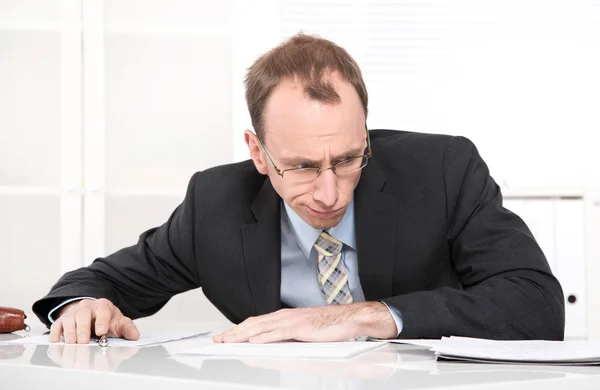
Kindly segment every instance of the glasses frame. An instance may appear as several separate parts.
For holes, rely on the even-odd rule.
[[[370,137],[368,129],[365,124],[366,138],[367,142],[366,153],[361,155],[354,156],[342,161],[337,162],[329,167],[324,169],[320,167],[308,168],[291,168],[282,170],[278,168],[273,160],[267,151],[266,148],[260,138],[257,135],[257,138],[265,154],[271,163],[277,174],[282,178],[284,178],[284,174],[285,172],[301,170],[310,169],[317,169],[317,174],[315,180],[319,177],[322,172],[329,170],[331,170],[337,175],[335,168],[338,164],[351,160],[359,158],[367,158],[367,163],[372,156]],[[357,171],[364,168],[367,164],[365,166],[361,167]],[[305,182],[309,182],[313,180],[309,180]]]

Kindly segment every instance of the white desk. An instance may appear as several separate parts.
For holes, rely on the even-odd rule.
[[[536,390],[567,389],[600,389],[600,367],[563,367],[473,364],[436,361],[432,353],[420,347],[401,345],[389,345],[348,360],[290,359],[217,358],[193,356],[171,358],[168,353],[193,348],[197,342],[192,339],[168,343],[161,346],[137,347],[109,347],[104,350],[96,346],[58,345],[45,346],[25,345],[0,346],[0,389],[140,389],[182,390],[193,389],[328,389],[343,390],[364,389],[368,390],[391,389],[474,389],[491,388]],[[174,325],[180,330],[196,330],[215,329],[215,324],[180,324]],[[155,329],[174,324],[158,324],[147,321],[137,322],[141,331]],[[0,335],[1,341],[15,335]]]

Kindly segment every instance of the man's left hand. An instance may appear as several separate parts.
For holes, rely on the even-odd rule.
[[[242,342],[259,343],[268,343],[286,340],[292,340],[314,342],[325,342],[344,341],[359,336],[368,336],[380,338],[394,338],[397,334],[397,330],[394,320],[386,306],[379,302],[363,302],[351,304],[293,309],[283,309],[273,313],[250,318],[225,332],[213,337],[214,343],[238,343]]]

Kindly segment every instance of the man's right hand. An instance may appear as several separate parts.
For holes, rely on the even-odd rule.
[[[64,336],[65,343],[70,344],[76,343],[81,344],[88,344],[93,331],[95,335],[105,335],[108,337],[123,337],[129,340],[137,340],[139,337],[139,331],[131,319],[123,315],[119,309],[106,299],[101,299],[93,300],[85,299],[67,305],[61,309],[59,318],[51,325],[49,340],[51,342],[56,342],[60,341],[60,335]]]

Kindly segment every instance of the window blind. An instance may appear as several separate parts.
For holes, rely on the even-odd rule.
[[[328,1],[316,0],[283,0],[281,4],[281,39],[301,31],[331,39],[348,50],[360,65],[370,96],[369,128],[387,128],[467,136],[475,142],[497,181],[510,186],[579,186],[587,184],[600,185],[600,161],[596,134],[600,129],[600,1],[470,0],[455,1],[365,0]]]

